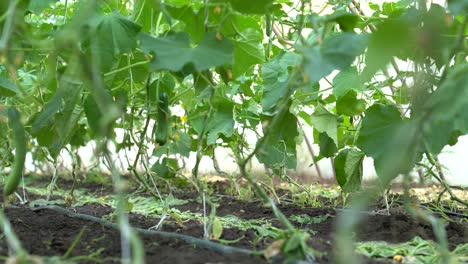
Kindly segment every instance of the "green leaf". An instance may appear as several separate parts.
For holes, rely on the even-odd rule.
[[[161,9],[161,3],[158,1],[135,0],[134,5],[132,17],[135,23],[137,23],[142,26],[142,31],[147,32],[153,32],[155,26],[154,21],[158,16]]]
[[[321,133],[325,133],[332,139],[336,146],[337,144],[338,146],[337,131],[337,116],[329,112],[326,108],[321,105],[317,105],[317,106],[314,112],[311,116],[310,119],[312,124],[315,129]]]
[[[288,84],[290,76],[288,71],[289,67],[293,67],[299,65],[301,60],[300,54],[292,53],[286,53],[276,57],[267,63],[263,65],[262,70],[263,81],[264,85],[263,90],[263,96],[261,100],[261,104],[264,112],[268,112],[276,106],[279,101],[285,97],[288,90]]]
[[[160,157],[167,154],[172,155],[177,154],[181,155],[185,157],[189,157],[191,149],[192,139],[190,136],[185,133],[181,131],[178,131],[173,133],[174,137],[170,142],[169,144],[165,144],[164,146],[160,146],[154,149],[152,155],[156,157]]]
[[[90,22],[91,28],[90,36],[91,43],[88,52],[96,58],[103,71],[108,71],[112,66],[117,56],[121,54],[133,51],[137,46],[137,34],[141,31],[141,26],[114,11],[110,14],[104,14],[97,16]]]
[[[391,17],[399,17],[404,9],[397,4],[398,3],[388,2],[384,2],[382,5],[382,14]]]
[[[370,36],[369,44],[366,55],[366,65],[363,72],[363,78],[368,81],[377,71],[385,67],[391,60],[395,56],[399,55],[408,50],[410,50],[410,45],[409,41],[411,38],[411,33],[410,29],[411,25],[408,20],[398,19],[393,19],[389,20],[386,20],[378,26],[376,31]]]
[[[380,158],[385,152],[386,144],[392,144],[389,139],[404,123],[400,116],[400,113],[396,107],[379,104],[374,104],[366,111],[366,115],[362,121],[362,126],[357,143],[357,144],[366,154],[366,155],[376,159]]]
[[[357,92],[363,91],[364,85],[360,78],[358,73],[356,67],[351,67],[346,70],[340,72],[334,77],[333,82],[333,93],[338,99],[341,97],[346,95],[349,91],[353,90]]]
[[[359,16],[355,14],[351,13],[349,13],[343,10],[338,10],[340,11],[336,11],[333,13],[324,17],[324,21],[326,22],[330,22],[332,21],[338,23],[340,27],[340,29],[346,32],[351,31],[356,27],[357,23],[359,20]]]
[[[151,62],[150,67],[152,71],[164,69],[176,72],[182,70],[184,66],[190,63],[194,66],[195,70],[200,71],[209,69],[216,66],[227,65],[232,64],[233,56],[233,45],[229,40],[223,37],[219,41],[216,37],[216,33],[210,32],[205,34],[198,46],[193,48],[189,35],[183,32],[170,35],[165,37],[155,38],[145,34],[140,34],[139,38],[141,42],[141,48],[146,53],[155,53],[154,57]]]
[[[234,42],[234,63],[232,69],[233,78],[236,78],[242,74],[252,69],[254,65],[264,62],[265,58],[263,46],[262,44],[263,36],[259,31],[249,28],[240,33],[241,36],[238,40]]]
[[[0,75],[0,96],[2,96],[9,97],[14,96],[20,92],[18,88],[15,83],[14,83],[4,75]]]
[[[335,159],[334,166],[337,180],[344,192],[348,193],[353,192],[360,190],[363,172],[363,161],[365,156],[363,152],[355,148],[350,149],[345,149],[340,152]]]
[[[361,114],[365,110],[367,102],[363,99],[357,99],[356,96],[357,96],[356,92],[352,91],[349,92],[344,96],[338,99],[336,103],[336,108],[337,114],[341,115],[342,114],[349,116],[353,116]]]
[[[151,171],[156,173],[157,176],[166,179],[173,179],[176,175],[176,171],[180,170],[179,169],[178,163],[176,159],[170,158],[166,158],[166,157],[161,160],[159,160],[151,167]]]
[[[283,252],[287,253],[290,252],[297,250],[298,246],[299,248],[301,244],[301,238],[302,238],[298,232],[295,232],[286,242],[283,247]]]
[[[130,77],[132,78],[131,81],[134,83],[140,83],[145,81],[148,75],[149,69],[149,63],[145,63],[147,59],[144,53],[140,51],[136,51],[126,56],[122,56],[118,64],[117,69],[119,69],[133,65],[138,63],[140,65],[133,66],[129,69],[124,71],[120,71],[113,76],[114,78],[113,80],[114,82],[130,80]]]
[[[366,110],[366,115],[363,119],[357,142],[357,146],[368,156],[373,158],[376,170],[379,177],[386,183],[390,181],[400,173],[406,173],[413,167],[418,157],[417,155],[420,147],[420,142],[421,136],[418,132],[419,128],[418,120],[414,120],[402,119],[398,110],[394,105],[389,106],[380,104],[375,104]]]
[[[348,178],[346,173],[345,168],[346,159],[350,149],[346,148],[344,149],[343,149],[335,156],[333,164],[337,182],[342,188],[346,183]]]
[[[326,134],[328,133],[319,133],[319,141],[320,153],[323,157],[330,158],[328,157],[333,157],[337,151],[338,150],[336,145],[334,141]]]
[[[211,239],[216,240],[220,239],[222,235],[223,231],[223,228],[222,223],[218,217],[214,217],[212,225],[212,228]]]
[[[339,34],[333,35],[326,38],[320,47],[314,46],[304,51],[304,57],[305,61],[304,66],[304,70],[308,74],[310,82],[317,82],[329,74],[334,70],[344,70],[348,68],[358,55],[363,53],[367,43],[367,35],[346,32]]]
[[[227,137],[233,136],[234,128],[234,118],[233,113],[234,103],[228,100],[224,99],[219,99],[213,103],[214,110],[212,115],[209,119],[205,129],[205,133],[207,136],[207,144],[210,145],[215,144],[217,139],[221,134]],[[201,131],[205,121],[205,115],[203,114],[194,119],[190,122],[194,130],[198,133]]]
[[[277,169],[278,166],[292,169],[296,169],[296,143],[295,139],[298,135],[297,124],[297,120],[295,116],[289,112],[279,113],[279,120],[274,127],[269,127],[267,137],[260,140],[256,144],[263,144],[256,154],[257,159],[271,169]],[[271,120],[271,117],[266,117],[267,120]]]
[[[274,1],[272,0],[257,0],[253,1],[247,0],[228,0],[226,1],[230,2],[233,9],[241,13],[248,14],[264,14],[268,12],[268,10],[272,5]]]
[[[199,42],[202,38],[205,32],[204,22],[205,16],[204,12],[200,12],[200,10],[194,10],[190,5],[186,5],[179,8],[170,6],[166,6],[165,8],[170,15],[172,19],[178,20],[184,23],[183,31],[189,34],[194,42]]]
[[[442,84],[429,98],[423,108],[423,113],[428,112],[432,113],[431,118],[427,119],[423,130],[423,134],[429,151],[435,155],[439,154],[445,145],[447,145],[454,131],[459,130],[464,134],[468,133],[468,108],[468,63],[465,63],[452,69]]]
[[[31,129],[31,134],[37,138],[39,145],[47,147],[54,158],[58,155],[64,146],[68,144],[75,130],[77,123],[80,118],[83,111],[82,107],[77,104],[81,94],[83,87],[77,79],[78,66],[78,61],[75,57],[75,63],[68,66],[66,71],[59,83],[59,87],[57,91],[49,101],[45,105],[41,111],[35,117]]]

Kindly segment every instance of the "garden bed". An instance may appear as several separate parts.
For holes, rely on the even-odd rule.
[[[62,256],[68,251],[82,229],[86,229],[67,260],[77,263],[119,263],[121,254],[120,234],[117,230],[99,223],[67,215],[60,211],[49,209],[40,195],[30,193],[29,206],[10,206],[5,209],[5,213],[24,247],[30,254],[42,256]],[[216,216],[223,224],[222,234],[216,242],[240,249],[255,250],[259,253],[274,242],[272,235],[280,225],[270,208],[259,201],[243,201],[219,192],[210,198],[217,203]],[[255,256],[243,253],[231,253],[206,248],[202,245],[195,245],[176,238],[164,237],[157,234],[142,234],[141,238],[145,243],[146,263],[268,263],[263,255]],[[431,226],[417,221],[410,217],[399,207],[393,207],[390,215],[369,213],[357,230],[357,241],[385,241],[391,243],[403,243],[419,237],[425,240],[435,240]],[[297,228],[308,231],[312,238],[308,242],[311,247],[325,254],[317,263],[333,263],[332,257],[336,215],[341,211],[330,207],[315,208],[299,206],[285,200],[278,206]],[[195,192],[184,191],[174,195],[173,200],[182,201],[171,206],[172,217],[166,218],[159,230],[173,234],[182,234],[189,237],[203,239],[203,225],[200,216],[204,209]],[[110,222],[115,221],[114,209],[106,204],[110,204],[111,198],[105,195],[110,191],[92,187],[84,197],[95,197],[103,203],[86,203],[66,209],[72,214],[92,216]],[[468,223],[461,215],[447,222],[446,229],[450,250],[454,250],[459,245],[468,243]],[[130,225],[143,229],[154,227],[160,219],[151,215],[151,210],[142,208],[140,199],[150,199],[138,197],[134,201],[134,210],[129,215]],[[392,263],[393,259],[381,257],[372,259],[362,255],[363,263]],[[8,255],[5,240],[2,240],[0,254],[4,256]],[[60,194],[53,197],[51,204],[60,202]],[[281,263],[283,259],[278,256],[269,261]],[[140,214],[141,210],[147,210],[147,215]],[[74,205],[80,204],[80,198]]]

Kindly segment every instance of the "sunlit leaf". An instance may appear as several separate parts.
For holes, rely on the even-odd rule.
[[[367,35],[347,32],[330,36],[325,39],[322,45],[309,48],[304,51],[304,68],[311,82],[317,82],[328,75],[334,70],[344,70],[348,68],[358,55],[363,53],[367,43]]]
[[[269,111],[273,109],[282,98],[283,100],[288,90],[288,84],[290,76],[289,71],[289,67],[296,66],[300,64],[301,60],[300,56],[295,53],[286,53],[276,57],[274,59],[263,65],[262,69],[262,73],[264,85],[263,90],[263,96],[261,102],[264,111]]]
[[[335,145],[338,145],[337,132],[337,116],[331,113],[321,105],[318,105],[313,113],[310,118],[312,124],[315,129],[321,133],[325,133],[334,141]]]
[[[262,45],[263,35],[257,31],[251,29],[247,29],[241,33],[241,37],[236,41],[234,43],[234,62],[232,72],[234,78],[238,77],[245,72],[250,70],[256,64],[264,62],[265,58],[264,50]]]
[[[189,64],[193,64],[195,70],[200,71],[208,69],[217,66],[232,64],[233,56],[233,45],[229,40],[221,36],[220,40],[217,39],[217,33],[206,33],[201,41],[196,47],[192,47],[192,44],[189,35],[185,33],[177,33],[164,37],[156,38],[143,34],[139,36],[141,43],[141,48],[147,53],[153,53],[154,57],[150,65],[150,70],[159,70],[164,69],[176,72],[182,70],[185,65]]]

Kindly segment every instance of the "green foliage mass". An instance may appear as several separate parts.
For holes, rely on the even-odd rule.
[[[297,166],[296,148],[303,138],[299,125],[304,122],[313,127],[315,143],[321,147],[319,157],[335,158],[336,180],[345,192],[360,190],[363,157],[373,157],[378,175],[386,185],[399,174],[409,172],[425,155],[428,159],[440,153],[445,146],[455,144],[458,137],[468,133],[467,1],[449,0],[447,9],[437,4],[420,5],[420,1],[401,1],[396,3],[370,4],[371,14],[362,15],[347,1],[335,1],[328,15],[311,8],[309,1],[269,0],[254,1],[240,0],[189,1],[185,0],[150,1],[1,1],[0,72],[0,110],[9,107],[17,109],[21,114],[31,146],[30,150],[36,160],[56,159],[63,149],[74,150],[90,142],[106,140],[115,144],[119,150],[135,147],[139,149],[138,159],[143,152],[159,159],[148,166],[147,173],[167,179],[175,178],[182,168],[178,158],[196,151],[197,157],[214,156],[216,146],[231,149],[241,169],[254,156],[277,175]],[[179,111],[167,117],[170,132],[164,145],[155,144],[154,131],[158,126],[158,99],[162,93],[167,94],[169,107]],[[6,121],[4,110],[0,112],[0,131],[12,129]],[[13,151],[2,136],[0,146],[4,153]],[[285,247],[291,252],[306,246],[287,243]],[[126,131],[123,139],[117,143],[115,129]],[[256,135],[256,142],[247,142],[248,134]],[[400,67],[402,61],[411,67]]]
[[[191,150],[209,154],[215,146],[224,146],[239,152],[236,142],[245,142],[245,130],[256,130],[260,120],[264,124],[254,154],[266,166],[273,169],[296,167],[297,121],[304,121],[314,128],[314,139],[320,147],[320,157],[337,157],[338,183],[344,188],[350,181],[358,187],[362,174],[362,158],[347,161],[357,153],[373,158],[378,175],[389,181],[399,173],[408,172],[425,152],[436,156],[446,145],[456,143],[457,137],[467,133],[467,83],[466,42],[463,35],[466,31],[466,5],[464,1],[449,1],[448,10],[436,4],[426,7],[407,1],[370,6],[373,11],[367,18],[356,13],[346,5],[336,4],[336,12],[324,15],[286,1],[231,1],[217,0],[205,5],[204,1],[172,1],[160,2],[136,1],[132,6],[118,0],[111,4],[82,1],[65,4],[57,1],[22,1],[14,7],[17,14],[24,14],[23,19],[8,17],[6,2],[0,7],[9,23],[1,23],[6,32],[0,42],[3,63],[0,69],[0,93],[2,106],[15,106],[25,117],[29,134],[37,145],[32,150],[35,154],[39,146],[45,147],[54,159],[67,144],[77,147],[102,136],[112,136],[113,128],[123,128],[133,133],[144,128],[146,117],[157,122],[155,99],[163,92],[171,97],[170,106],[182,107],[184,116],[171,116],[171,133],[168,144],[152,151],[155,156],[180,154],[186,157]],[[397,58],[415,66],[404,70],[398,67]],[[120,146],[138,145],[130,136]],[[287,14],[294,9],[299,15]],[[194,147],[201,141],[201,148]]]

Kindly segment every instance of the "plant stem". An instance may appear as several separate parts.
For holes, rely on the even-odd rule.
[[[314,164],[319,179],[323,180],[323,178],[320,167],[316,160],[316,158],[312,145],[307,136],[305,133],[302,123],[298,120],[297,122],[298,124],[301,128],[303,132],[304,139],[311,155],[312,160]]]

